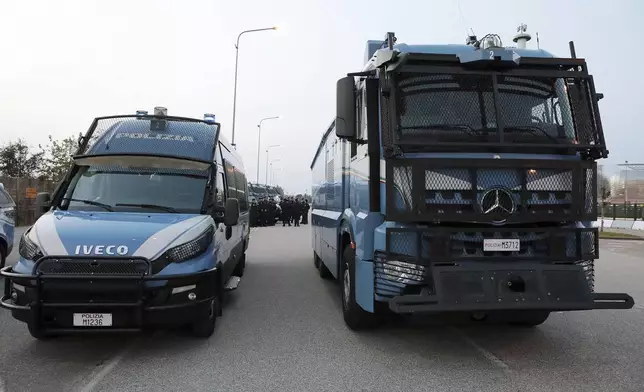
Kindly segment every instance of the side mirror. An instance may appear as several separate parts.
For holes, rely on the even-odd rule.
[[[347,76],[337,81],[336,100],[336,116],[335,127],[337,138],[352,139],[356,137],[356,109],[355,86],[354,76]]]
[[[227,226],[233,226],[238,224],[239,218],[239,203],[238,199],[234,198],[230,198],[226,200],[225,214],[224,217],[224,224]]]
[[[36,204],[37,208],[40,213],[46,213],[49,209],[51,206],[50,201],[51,203],[51,194],[48,192],[40,192],[42,193],[37,193],[36,198]]]

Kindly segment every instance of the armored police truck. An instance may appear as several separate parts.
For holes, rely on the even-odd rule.
[[[96,118],[85,135],[79,139],[79,147],[69,172],[53,194],[43,193],[37,195],[37,202],[43,214],[21,238],[19,246],[19,260],[15,266],[2,268],[1,273],[6,279],[5,290],[0,305],[10,310],[15,318],[26,323],[31,334],[38,339],[63,333],[133,331],[161,326],[189,326],[198,337],[208,337],[213,333],[217,317],[222,314],[222,297],[225,291],[236,288],[243,274],[249,238],[247,184],[241,159],[220,134],[221,127],[212,114],[206,114],[203,120],[169,116],[166,108],[156,108],[153,115],[138,110],[136,114]]]
[[[337,81],[337,116],[325,132],[312,162],[313,192],[312,211],[314,263],[323,278],[341,279],[344,320],[352,330],[378,325],[382,314],[465,312],[479,320],[488,318],[528,326],[542,324],[552,311],[632,308],[633,300],[628,294],[594,293],[594,262],[599,255],[598,230],[592,226],[597,217],[597,160],[608,156],[598,108],[599,98],[585,60],[576,58],[571,41],[571,58],[559,58],[543,50],[525,48],[530,36],[522,27],[515,39],[518,47],[504,47],[498,34],[468,37],[466,45],[397,45],[394,33],[388,33],[384,41],[368,41],[364,69]]]

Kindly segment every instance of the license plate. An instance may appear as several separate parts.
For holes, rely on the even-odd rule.
[[[80,327],[107,327],[112,326],[112,314],[104,313],[74,313],[73,318],[73,325]]]
[[[483,248],[484,251],[497,251],[512,252],[520,250],[520,239],[484,239]]]

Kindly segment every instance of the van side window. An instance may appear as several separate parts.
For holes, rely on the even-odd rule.
[[[242,212],[248,211],[247,190],[247,181],[244,173],[238,170],[235,170],[235,174],[237,191],[237,197],[239,201],[240,209],[241,213]]]
[[[225,159],[223,160],[226,180],[227,196],[229,198],[237,198],[237,191],[235,177],[234,173],[235,171],[233,166]]]
[[[224,176],[223,172],[219,171],[216,176],[216,181],[215,198],[214,202],[216,206],[223,207],[224,207],[225,193],[224,179],[223,175]]]
[[[12,204],[8,196],[4,191],[0,190],[0,206],[11,204]]]

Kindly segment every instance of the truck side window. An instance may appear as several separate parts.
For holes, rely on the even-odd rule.
[[[216,178],[215,201],[214,201],[216,206],[220,207],[224,207],[224,202],[225,198],[224,194],[225,190],[224,183],[223,172],[219,171],[217,174]]]
[[[238,170],[235,170],[235,176],[237,192],[237,197],[239,201],[240,209],[241,212],[244,212],[248,210],[247,194],[246,190],[247,182],[246,178],[244,174]]]
[[[235,172],[234,168],[227,160],[223,159],[224,165],[226,181],[227,195],[228,198],[237,198],[237,191],[235,177]]]

